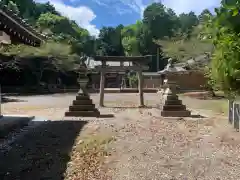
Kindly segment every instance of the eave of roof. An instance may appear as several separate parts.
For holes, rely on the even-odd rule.
[[[7,9],[7,6],[2,4],[0,1],[0,12],[3,16],[7,18],[12,22],[15,24],[16,24],[16,26],[20,28],[27,33],[36,40],[37,40],[39,44],[40,43],[45,39],[44,35],[43,35],[38,32],[30,25],[22,19],[16,14],[12,11]]]

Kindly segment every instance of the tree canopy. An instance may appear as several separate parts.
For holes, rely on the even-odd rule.
[[[237,96],[240,92],[240,34],[239,36],[240,31],[239,1],[235,0],[227,1],[229,0],[225,0],[221,2],[221,7],[216,10],[216,15],[209,21],[208,28],[208,32],[210,33],[212,41],[214,45],[214,49],[210,68],[211,72],[209,75],[214,85],[223,90],[227,94],[231,96]]]
[[[187,40],[192,34],[194,30],[202,21],[204,13],[208,13],[206,9],[198,18],[193,12],[186,14],[180,14],[178,17],[173,10],[166,7],[161,3],[154,3],[148,6],[144,11],[142,20],[127,26],[120,25],[116,27],[102,27],[98,38],[92,37],[87,30],[79,26],[73,21],[63,16],[58,12],[55,9],[50,3],[37,3],[32,0],[4,0],[3,2],[11,9],[27,20],[28,22],[32,24],[48,37],[48,39],[52,40],[56,43],[62,43],[71,45],[72,49],[71,53],[80,55],[84,54],[91,55],[95,54],[108,55],[125,55],[129,56],[140,55],[156,55],[157,52],[162,53],[161,48],[162,44],[156,43],[156,41],[161,42],[165,42],[166,38],[168,42],[171,42],[177,38]],[[91,46],[92,50],[88,50]],[[156,51],[159,47],[160,51]]]
[[[68,65],[76,62],[76,58],[84,55],[89,56],[97,55],[120,56],[153,55],[153,60],[150,65],[154,68],[157,54],[160,58],[160,69],[164,68],[164,61],[165,57],[171,57],[178,61],[183,61],[208,53],[212,59],[208,74],[212,83],[227,92],[232,92],[239,93],[240,82],[238,79],[240,78],[239,43],[240,24],[239,11],[240,2],[237,0],[223,0],[220,7],[215,10],[215,14],[206,9],[197,16],[194,12],[184,13],[178,15],[171,9],[166,7],[161,3],[153,3],[146,7],[143,13],[143,19],[136,22],[136,23],[124,26],[121,24],[115,27],[101,27],[99,37],[92,37],[87,30],[80,26],[75,22],[63,16],[49,3],[37,3],[32,0],[3,0],[2,2],[10,9],[25,19],[48,37],[48,41],[40,49],[33,51],[30,47],[26,47],[22,45],[6,47],[1,49],[1,54],[17,54],[21,56],[37,56],[54,57],[63,65]]]

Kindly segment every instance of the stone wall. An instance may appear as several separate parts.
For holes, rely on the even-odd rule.
[[[170,81],[174,81],[179,85],[180,89],[185,90],[199,90],[203,89],[202,85],[203,86],[207,83],[207,79],[204,76],[203,72],[195,71],[185,71],[187,72],[172,73],[168,75],[168,77]],[[163,80],[161,77],[161,75],[155,75],[157,74],[153,75],[144,75],[144,88],[158,88],[163,84]],[[91,75],[93,87],[97,89],[100,87],[100,75],[98,74],[93,74]],[[110,81],[110,79],[106,77],[106,81],[105,88],[109,88],[112,87],[108,84],[111,84],[113,82],[118,87],[119,87],[121,83],[120,78],[121,80],[120,75],[119,77],[114,79],[116,81]]]
[[[169,82],[170,81],[175,81],[180,88],[180,89],[185,90],[202,90],[204,85],[207,83],[207,79],[204,77],[204,73],[199,71],[185,71],[187,72],[182,72],[172,73],[168,75]],[[160,75],[158,76],[145,76],[144,81],[144,88],[158,88],[162,85],[163,81]]]
[[[162,80],[160,74],[159,76],[153,75],[155,76],[146,76],[145,74],[144,79],[144,86],[142,87],[147,88],[159,88],[162,84]]]
[[[173,81],[177,82],[177,85],[181,88],[179,89],[188,90],[201,90],[205,86],[207,82],[207,78],[205,78],[204,73],[199,71],[188,71],[184,72],[178,73],[173,73],[168,76],[169,81]]]

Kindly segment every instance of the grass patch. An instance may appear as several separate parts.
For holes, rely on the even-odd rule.
[[[108,150],[109,146],[110,143],[116,139],[112,136],[108,135],[102,135],[96,134],[98,135],[91,135],[87,136],[83,139],[77,140],[77,142],[75,148],[73,149],[71,161],[69,164],[68,169],[67,168],[65,179],[68,180],[77,180],[102,179],[106,179],[107,177],[107,173],[103,165],[104,165],[104,161],[106,157],[110,156],[110,154]]]
[[[184,104],[186,104],[189,108],[206,110],[210,110],[216,113],[222,113],[225,115],[229,114],[228,113],[228,100],[224,97],[224,93],[220,91],[215,92],[215,93],[217,97],[210,97],[205,99],[203,98],[199,98],[204,96],[204,93],[201,94],[201,92],[197,93],[197,91],[194,97],[194,91],[192,97],[190,92],[189,95],[185,95],[187,94],[185,93],[178,94],[180,98],[181,99],[182,99]],[[216,98],[214,99],[211,98]]]
[[[226,100],[206,100],[206,102],[202,104],[202,109],[212,110],[213,111],[217,113],[222,113],[226,115],[227,115],[228,111],[228,101]],[[202,101],[204,101],[203,99]]]
[[[224,113],[222,114],[227,115],[228,111],[228,101],[226,99],[212,100],[201,100],[193,98],[187,97],[183,97],[180,99],[183,99],[183,104],[185,104],[190,108],[195,109],[210,110],[216,113]]]

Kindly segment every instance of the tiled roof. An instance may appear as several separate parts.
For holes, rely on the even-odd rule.
[[[1,18],[1,23],[5,24],[4,23],[4,21],[8,21],[11,22],[11,27],[10,28],[16,31],[20,31],[18,33],[22,35],[24,37],[23,32],[27,34],[29,36],[27,37],[32,37],[33,40],[39,43],[40,43],[44,40],[45,36],[36,31],[34,27],[33,27],[29,24],[23,19],[19,17],[20,16],[16,14],[12,11],[8,9],[6,5],[3,5],[0,1],[0,15],[5,19]]]

